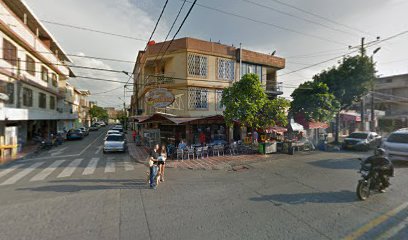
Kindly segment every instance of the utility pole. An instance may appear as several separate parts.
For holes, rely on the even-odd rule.
[[[361,114],[361,123],[360,130],[363,131],[365,130],[365,110],[364,97],[365,97],[364,95],[361,99],[361,104],[360,108]],[[365,51],[364,44],[365,39],[364,36],[361,40],[360,53],[362,57],[365,55]]]

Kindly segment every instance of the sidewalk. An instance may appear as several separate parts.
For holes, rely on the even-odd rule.
[[[14,157],[12,157],[0,158],[0,165],[6,164],[6,163],[20,159],[24,158],[28,156],[34,152],[36,150],[37,146],[35,145],[31,145],[23,147],[23,150]]]

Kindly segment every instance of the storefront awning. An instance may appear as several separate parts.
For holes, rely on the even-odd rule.
[[[162,121],[169,121],[177,125],[194,121],[199,120],[222,120],[224,119],[222,115],[216,115],[200,117],[174,117],[166,115],[159,113],[155,113],[155,114],[147,116],[133,116],[134,119],[138,120],[139,123],[157,122]]]
[[[276,126],[275,127],[271,127],[266,129],[266,132],[269,133],[275,132],[281,134],[285,133],[287,130],[287,128]]]

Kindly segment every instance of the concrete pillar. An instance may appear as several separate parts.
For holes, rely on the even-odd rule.
[[[233,142],[234,141],[233,136],[234,130],[233,132],[233,127],[229,127],[228,130],[229,128],[229,132],[228,137],[229,135],[228,139],[229,143]]]

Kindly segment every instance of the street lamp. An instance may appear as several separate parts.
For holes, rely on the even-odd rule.
[[[371,114],[370,129],[371,131],[375,131],[375,120],[374,103],[374,80],[372,77],[371,82]],[[373,52],[370,58],[372,64],[374,64],[373,57],[381,48],[382,47],[377,47]]]

